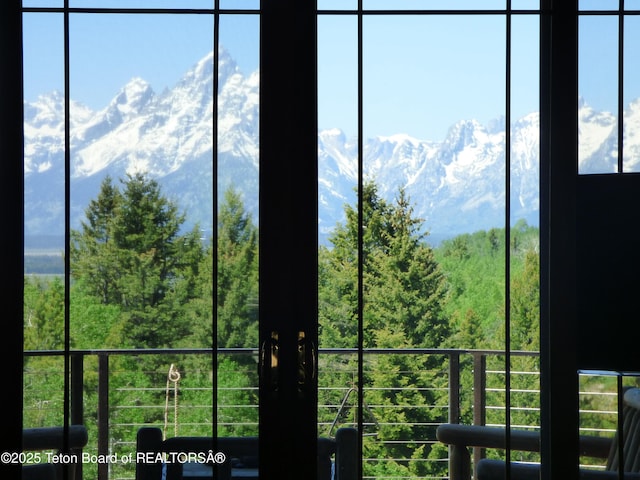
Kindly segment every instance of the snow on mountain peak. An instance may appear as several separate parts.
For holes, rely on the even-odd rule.
[[[346,143],[346,137],[344,133],[341,129],[337,128],[328,129],[320,130],[318,134],[319,138],[319,142],[324,143],[338,143],[342,144]]]
[[[210,52],[200,60],[189,70],[185,74],[181,79],[179,83],[179,86],[190,84],[198,84],[204,81],[210,81],[213,77],[214,66],[213,63],[213,52]]]
[[[125,120],[141,111],[151,102],[154,96],[154,92],[149,83],[138,77],[134,77],[120,90],[114,99],[110,102],[109,109],[116,109],[123,116],[123,120]]]
[[[64,120],[64,95],[60,92],[55,90],[47,94],[39,95],[36,101],[31,103],[25,102],[24,109],[25,121],[34,127],[54,127]]]
[[[579,138],[578,147],[578,160],[581,173],[601,172],[607,169],[606,163],[611,163],[611,159],[607,159],[609,152],[606,152],[602,149],[611,150],[604,145],[611,144],[612,136],[616,135],[617,125],[617,118],[609,112],[596,110],[588,104],[583,98],[579,103],[580,107],[578,111]]]
[[[25,137],[24,158],[25,175],[45,172],[56,166],[56,158],[63,157],[64,151],[64,123],[65,99],[64,94],[58,91],[53,91],[47,94],[40,95],[35,102],[24,102],[24,133]],[[94,115],[93,111],[84,105],[70,100],[70,119],[72,131],[77,125],[82,125]]]
[[[421,142],[421,141],[409,135],[405,134],[396,134],[389,136],[378,136],[379,140],[383,142],[388,142],[398,144],[409,143],[417,147]]]
[[[214,58],[213,51],[211,51],[193,65],[184,75],[179,82],[179,86],[184,86],[191,84],[202,85],[203,82],[213,83],[214,65]],[[234,60],[221,44],[218,50],[218,76],[220,85],[224,85],[232,75],[239,73],[239,68]]]
[[[193,65],[174,87],[157,95],[144,79],[134,78],[118,92],[106,108],[95,112],[75,102],[71,103],[71,142],[75,211],[80,211],[95,194],[99,181],[106,172],[116,178],[127,172],[142,171],[161,179],[168,193],[179,198],[196,222],[210,217],[214,122],[213,99],[214,58],[211,52]],[[381,195],[392,198],[400,187],[405,187],[420,216],[432,233],[446,234],[492,227],[504,221],[505,129],[511,133],[511,169],[513,214],[535,222],[538,207],[540,114],[532,113],[504,126],[505,119],[500,117],[486,127],[475,120],[463,120],[453,125],[442,142],[427,142],[402,133],[363,140],[362,162],[365,176],[379,183]],[[259,71],[245,76],[222,47],[219,52],[219,90],[217,120],[217,157],[219,169],[219,185],[246,186],[247,207],[257,209],[257,199],[250,198],[257,183],[259,150]],[[61,173],[64,163],[64,95],[55,92],[25,105],[25,183],[30,191],[37,193],[37,200],[25,200],[25,207],[32,220],[26,229],[44,231],[61,222],[42,211],[41,204],[55,201],[48,187],[52,178],[63,178]],[[358,172],[358,142],[337,128],[318,131],[319,228],[325,236],[342,218],[344,203],[354,203]],[[609,113],[596,111],[581,100],[579,113],[581,159],[587,160],[601,151],[610,151],[618,120]],[[625,115],[625,148],[640,159],[640,101],[631,104]]]

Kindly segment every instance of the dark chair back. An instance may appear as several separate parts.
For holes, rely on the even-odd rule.
[[[630,388],[624,394],[623,418],[622,427],[622,431],[617,431],[613,442],[607,463],[606,469],[612,471],[618,471],[620,463],[620,437],[622,437],[622,451],[624,472],[640,472],[640,389]]]
[[[243,477],[251,470],[255,471],[257,477],[258,459],[258,437],[219,437],[215,446],[212,437],[176,437],[163,440],[161,429],[152,427],[144,427],[139,430],[137,436],[137,454],[149,454],[152,460],[158,452],[171,453],[196,453],[200,452],[204,454],[222,452],[226,458],[224,463],[209,466],[210,471],[208,478],[227,480],[233,478],[233,471],[244,472]],[[335,439],[322,437],[318,439],[318,480],[355,480],[357,473],[357,430],[350,428],[343,428],[337,430]],[[166,480],[179,480],[183,478],[183,470],[189,466],[181,462],[174,462],[164,465],[160,462],[149,462],[137,460],[136,467],[136,480],[158,480],[162,478],[163,468],[166,468]]]
[[[54,450],[60,453],[65,446],[65,435],[69,454],[77,457],[80,464],[81,451],[88,441],[88,433],[85,425],[69,425],[66,429],[62,427],[41,427],[24,429],[22,433],[22,445],[23,451],[35,452],[49,450]],[[72,462],[67,464],[56,464],[43,462],[43,463],[22,466],[22,480],[60,480],[64,478],[76,479],[77,463]]]

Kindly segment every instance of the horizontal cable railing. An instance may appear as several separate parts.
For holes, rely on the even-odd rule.
[[[447,478],[448,450],[436,440],[435,430],[442,423],[464,423],[502,426],[506,423],[504,352],[486,350],[426,349],[364,349],[363,458],[364,478]],[[212,434],[212,353],[210,349],[103,350],[72,350],[71,422],[87,424],[90,436],[85,451],[93,455],[118,455],[119,459],[135,452],[136,431],[143,426],[155,426],[162,429],[166,436],[208,436]],[[219,436],[245,436],[258,434],[257,349],[218,349],[218,404],[215,411]],[[357,349],[319,349],[318,430],[320,436],[332,436],[338,427],[357,425]],[[62,422],[62,351],[33,351],[25,353],[24,427],[58,424]],[[511,352],[510,424],[514,427],[538,430],[539,426],[539,373],[536,352]],[[82,464],[82,478],[105,480],[134,479],[134,463],[112,463]],[[615,415],[615,408],[602,406],[601,402],[581,412],[590,419],[581,426],[586,431],[603,434],[611,432],[598,417]],[[178,381],[170,381],[168,374],[171,365],[175,365],[180,375]],[[584,396],[591,394],[586,382]]]

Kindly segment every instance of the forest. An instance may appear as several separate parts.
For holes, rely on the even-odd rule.
[[[354,384],[355,356],[319,356],[319,434],[331,434],[333,427],[349,423],[355,411],[353,389],[364,388],[366,405],[365,450],[367,476],[438,477],[446,474],[446,448],[434,441],[435,425],[446,420],[447,391],[447,356],[394,354],[393,349],[464,349],[505,350],[505,318],[509,320],[510,349],[537,352],[539,348],[539,232],[521,220],[507,231],[499,228],[460,235],[433,247],[405,192],[401,188],[392,202],[382,199],[373,181],[362,187],[364,236],[362,240],[363,331],[365,348],[388,348],[392,354],[366,356],[364,386]],[[228,189],[218,209],[216,242],[202,236],[199,226],[184,232],[186,214],[165,196],[158,182],[138,173],[117,182],[107,176],[97,197],[88,204],[82,226],[71,233],[69,293],[59,276],[25,275],[24,312],[25,350],[61,350],[64,344],[65,295],[69,295],[70,348],[82,350],[98,349],[211,348],[214,337],[219,348],[256,348],[258,343],[258,228],[244,207],[241,193]],[[113,450],[135,448],[135,430],[143,425],[161,425],[169,435],[210,435],[212,409],[213,361],[210,355],[174,355],[111,356],[110,363],[110,442]],[[358,213],[354,205],[345,205],[345,223],[336,225],[328,246],[319,247],[319,335],[321,348],[355,348],[358,334]],[[217,356],[218,435],[257,435],[257,372],[255,355],[250,354]],[[61,423],[62,362],[59,357],[25,357],[25,427]],[[86,422],[93,437],[96,433],[97,360],[89,355],[85,361],[84,393]],[[513,424],[538,426],[537,396],[514,394]],[[517,392],[538,391],[538,374],[515,376],[510,385]],[[513,371],[540,372],[536,355],[511,358]],[[504,406],[504,375],[496,374],[487,401]],[[504,370],[504,355],[487,358],[488,370]],[[504,424],[504,412],[498,409],[487,413],[487,423]],[[180,373],[180,382],[170,383],[167,376],[172,364]],[[472,421],[472,406],[464,403],[460,420]],[[469,384],[472,366],[466,364],[461,381]],[[509,312],[505,310],[505,281],[509,281]],[[211,331],[215,307],[217,332]]]

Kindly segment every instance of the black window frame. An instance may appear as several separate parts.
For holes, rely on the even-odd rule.
[[[575,231],[577,152],[577,1],[541,0],[541,31],[540,105],[541,121],[541,308],[542,410],[542,444],[543,478],[577,478],[577,395],[575,334],[577,326],[575,308]],[[0,443],[1,451],[19,451],[21,444],[22,414],[22,342],[23,226],[22,194],[23,166],[21,161],[23,145],[22,120],[22,8],[20,0],[4,0],[0,6],[0,63],[3,73],[0,77],[0,169],[0,190],[4,208],[7,234],[3,240],[5,259],[5,282],[2,292],[3,315],[8,328],[0,343],[5,363],[4,384],[9,394],[3,400],[5,416]],[[18,478],[20,466],[3,463],[0,467],[4,478]]]

